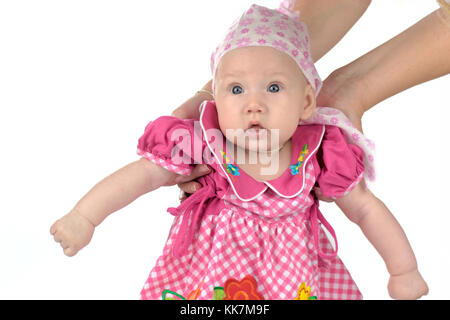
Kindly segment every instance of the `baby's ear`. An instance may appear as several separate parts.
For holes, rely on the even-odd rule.
[[[303,110],[302,114],[300,118],[301,120],[305,120],[309,118],[313,113],[316,107],[316,99],[314,90],[310,84],[306,84],[308,85],[305,88],[305,94],[304,92],[305,97],[304,101]]]

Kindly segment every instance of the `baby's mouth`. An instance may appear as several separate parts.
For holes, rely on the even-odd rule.
[[[255,138],[260,137],[266,134],[267,133],[267,129],[264,128],[260,123],[256,122],[252,123],[250,123],[248,128],[245,131],[245,135],[251,138]]]

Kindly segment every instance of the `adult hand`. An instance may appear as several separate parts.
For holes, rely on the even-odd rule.
[[[338,109],[343,112],[357,129],[363,132],[361,120],[364,112],[364,92],[366,87],[364,82],[353,75],[345,68],[341,68],[336,70],[332,73],[324,80],[322,88],[317,98],[317,105],[323,107],[330,107]]]
[[[201,91],[197,92],[194,96],[190,98],[185,102],[173,111],[171,115],[179,118],[186,119],[199,119],[200,115],[199,108],[200,104],[204,101],[213,99],[212,95],[209,93],[211,90],[211,80],[202,89],[206,91]],[[184,201],[189,195],[195,192],[201,188],[201,184],[194,180],[199,177],[209,173],[211,169],[207,165],[203,164],[198,164],[194,169],[190,175],[185,177],[181,176],[179,178],[180,181],[177,181],[177,184],[180,189],[180,201]]]
[[[200,116],[199,107],[202,102],[206,100],[212,100],[214,99],[211,92],[211,88],[212,80],[210,80],[203,88],[173,111],[171,115],[183,119],[199,119]]]
[[[181,202],[185,200],[189,195],[194,193],[200,189],[202,185],[194,180],[200,177],[211,172],[211,169],[205,164],[199,164],[193,169],[192,173],[188,176],[179,176],[176,181],[179,188],[181,189],[179,198]]]
[[[361,119],[364,112],[363,101],[364,83],[346,71],[348,69],[340,68],[335,71],[326,78],[317,98],[317,105],[323,107],[330,107],[338,109],[344,113],[350,120],[355,127],[362,132],[362,126]],[[327,202],[333,202],[333,199],[323,196],[319,187],[315,187],[314,191],[318,199]]]

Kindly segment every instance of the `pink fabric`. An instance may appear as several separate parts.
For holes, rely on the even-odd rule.
[[[210,133],[214,133],[218,132],[219,124],[216,107],[214,101],[207,101],[201,111],[200,120],[208,146],[214,156],[215,162],[211,165],[217,170],[223,173],[223,176],[227,178],[232,188],[236,193],[239,199],[245,201],[249,201],[254,199],[258,195],[265,191],[268,187],[283,196],[292,197],[299,193],[303,188],[305,181],[305,176],[304,174],[305,166],[301,166],[301,171],[294,179],[289,169],[287,170],[277,179],[264,182],[257,181],[248,175],[243,170],[239,170],[239,177],[234,177],[227,172],[220,150],[225,152],[233,165],[237,164],[228,150],[226,141],[222,136],[218,139]],[[309,152],[305,159],[306,162],[313,158],[319,147],[321,139],[325,133],[325,126],[319,125],[306,125],[301,127],[303,130],[296,130],[293,135],[292,139],[299,142],[293,145],[291,163],[296,163],[300,152],[305,145],[308,145]]]
[[[198,133],[195,130],[194,124],[195,120],[184,120],[168,116],[163,116],[149,122],[146,127],[144,133],[139,139],[137,149],[138,154],[159,165],[163,163],[166,169],[185,175],[189,175],[192,171],[197,159],[194,157],[195,151],[193,141],[197,142],[201,145],[198,138],[196,139]],[[184,152],[180,152],[181,148]],[[196,163],[201,163],[201,160]]]
[[[337,256],[337,241],[334,249],[322,229],[321,224],[334,236],[334,232],[320,212],[318,202],[311,189],[316,182],[325,187],[330,195],[338,197],[352,189],[363,176],[362,152],[356,147],[348,145],[338,128],[320,125],[300,125],[292,138],[294,165],[297,159],[297,152],[307,143],[311,151],[297,174],[288,169],[280,178],[264,182],[256,181],[240,169],[238,176],[226,171],[226,164],[217,160],[222,156],[214,151],[208,129],[213,129],[217,119],[215,104],[211,102],[204,105],[201,118],[202,136],[194,135],[190,144],[201,138],[202,155],[213,171],[205,177],[200,178],[203,188],[176,208],[168,208],[175,218],[162,254],[150,274],[141,292],[142,299],[160,299],[169,292],[176,297],[187,297],[198,289],[196,299],[212,299],[215,288],[224,286],[231,279],[241,280],[248,276],[252,277],[257,285],[255,289],[264,299],[294,299],[301,284],[305,283],[318,299],[361,299],[361,294],[341,260]],[[153,150],[158,150],[159,163],[170,162],[165,168],[172,168],[174,161],[170,160],[175,144],[170,141],[171,135],[159,129],[181,128],[194,133],[194,121],[182,120],[172,117],[160,117],[148,126],[139,142],[139,149],[155,157]],[[334,156],[339,160],[336,165],[332,160]],[[208,158],[208,149],[213,156]],[[342,163],[349,165],[343,169]]]
[[[321,151],[321,172],[317,181],[322,193],[326,197],[331,197],[338,198],[346,194],[347,190],[364,172],[364,165],[363,161],[364,155],[363,151],[357,145],[347,144],[344,136],[339,128],[331,126],[327,128],[322,144],[323,154]]]
[[[182,221],[178,232],[178,236],[175,241],[173,249],[173,255],[178,258],[182,256],[192,241],[195,232],[195,228],[204,214],[211,214],[216,215],[225,207],[217,196],[216,192],[222,189],[225,185],[223,180],[219,180],[218,183],[222,182],[222,186],[216,186],[216,183],[210,174],[197,179],[202,186],[202,188],[188,198],[177,207],[172,207],[168,208],[168,212],[175,216],[183,215]]]
[[[370,181],[374,181],[376,177],[375,174],[375,143],[362,134],[341,111],[334,108],[324,107],[317,107],[312,116],[306,120],[304,120],[299,124],[321,124],[335,126],[341,129],[341,131],[346,139],[346,141],[353,145],[356,145],[364,151],[364,157],[365,177]]]
[[[237,48],[253,46],[262,46],[271,47],[284,53],[291,57],[296,63],[303,74],[311,85],[317,95],[322,85],[322,82],[318,74],[311,56],[310,49],[310,43],[306,25],[300,21],[298,12],[292,12],[293,6],[293,1],[282,1],[280,8],[274,10],[254,4],[249,7],[229,28],[225,37],[211,55],[211,67],[213,83],[212,86],[214,91],[214,83],[216,70],[221,58],[227,53]]]
[[[172,171],[178,174],[182,175],[186,175],[186,176],[191,174],[193,169],[190,167],[186,167],[175,164],[171,161],[170,160],[163,157],[159,157],[152,154],[148,152],[146,152],[138,148],[137,150],[137,154],[142,156],[144,157],[150,161],[170,171]]]

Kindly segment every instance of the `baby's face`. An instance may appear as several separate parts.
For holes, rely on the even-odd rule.
[[[288,55],[270,47],[255,47],[239,48],[231,51],[224,55],[221,59],[216,72],[214,93],[220,128],[230,142],[248,150],[256,151],[258,142],[261,149],[276,150],[291,138],[297,127],[300,120],[308,118],[315,109],[315,96],[313,90],[295,62]]]

